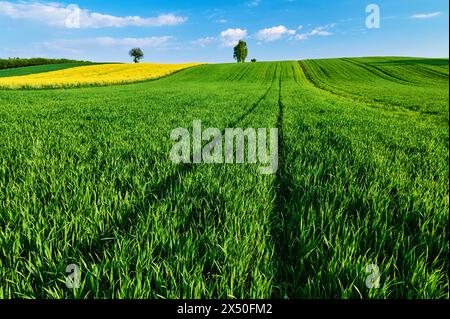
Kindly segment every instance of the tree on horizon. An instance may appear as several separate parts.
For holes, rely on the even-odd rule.
[[[248,53],[247,44],[245,41],[241,40],[240,39],[238,43],[234,48],[234,54],[233,56],[235,60],[239,63],[244,63],[247,57]]]
[[[144,55],[143,51],[139,48],[134,48],[129,51],[129,55],[133,58],[134,63],[139,63],[139,62],[144,56]]]

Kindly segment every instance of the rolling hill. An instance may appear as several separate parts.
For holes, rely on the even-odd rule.
[[[39,298],[418,298],[448,298],[448,247],[449,199],[448,60],[386,58],[337,59],[237,64],[216,64],[195,66],[159,80],[124,85],[43,90],[0,90],[0,298],[20,297]],[[204,128],[279,128],[279,169],[275,175],[260,175],[256,165],[173,164],[170,160],[171,131],[176,128],[192,129],[193,120],[201,120]],[[64,284],[67,264],[78,264],[82,273],[81,288],[69,291]],[[378,265],[381,275],[381,289],[366,288],[367,265]]]

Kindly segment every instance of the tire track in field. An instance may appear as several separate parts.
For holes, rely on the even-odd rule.
[[[279,132],[279,169],[276,175],[274,184],[276,192],[271,232],[274,249],[274,275],[272,289],[272,298],[278,299],[287,298],[298,298],[303,295],[299,295],[299,284],[308,280],[307,274],[314,271],[301,264],[304,259],[308,257],[303,248],[308,245],[303,241],[298,239],[301,233],[295,214],[297,209],[295,196],[299,192],[303,191],[296,183],[289,165],[291,161],[295,161],[295,157],[293,157],[293,148],[285,141],[287,140],[292,142],[292,138],[285,139],[285,115],[286,105],[283,101],[283,74],[280,79],[279,88],[278,106],[279,110],[277,125]],[[295,67],[300,67],[294,63],[289,70],[285,69],[286,80],[292,81],[299,86],[305,87],[305,85],[295,73]],[[310,97],[307,101],[313,102]],[[295,89],[295,85],[293,87],[287,90]],[[295,107],[292,103],[288,106]],[[305,127],[303,120],[300,120]],[[300,131],[298,134],[305,133]]]
[[[314,80],[313,79],[311,75],[306,68],[306,66],[300,61],[298,61],[300,67],[307,81],[315,88],[326,93],[330,94],[335,97],[343,98],[358,102],[362,102],[350,96],[340,94],[330,89],[324,87],[320,85]],[[297,84],[299,84],[300,86],[300,84],[297,80]]]
[[[247,75],[250,71],[250,66],[249,68],[248,64],[245,64],[240,67],[244,68],[239,71],[241,72],[238,72],[230,73],[230,75],[226,77],[225,81],[235,82],[239,81],[242,77],[243,74]]]
[[[295,86],[283,87],[282,75],[280,79],[278,105],[279,110],[277,126],[279,130],[279,169],[276,176],[274,184],[276,189],[276,195],[272,220],[271,234],[274,247],[274,274],[272,288],[272,298],[276,299],[305,297],[301,289],[301,284],[308,281],[308,275],[314,272],[314,264],[309,267],[302,265],[302,260],[308,257],[309,252],[305,252],[305,247],[309,245],[303,239],[299,239],[303,230],[299,229],[296,195],[300,192],[304,191],[296,184],[292,169],[290,169],[290,161],[296,161],[292,146],[292,131],[289,135],[291,138],[286,139],[285,130],[286,126],[285,113],[287,107],[291,107],[296,108],[297,104],[285,104],[283,101],[283,92],[294,90],[302,94]],[[294,63],[289,70],[285,69],[284,77],[295,85],[308,89],[295,72],[296,68],[301,68]],[[314,102],[314,98],[309,97],[307,100],[300,99],[298,102],[300,106],[304,103]],[[302,134],[305,132],[301,131],[297,134]],[[300,120],[305,127],[303,120]],[[297,117],[296,121],[300,121]]]
[[[412,67],[413,67],[414,72],[419,74],[421,76],[428,76],[440,79],[441,80],[448,80],[449,78],[449,74],[423,65],[417,64],[416,65],[412,64],[407,64]]]
[[[353,60],[345,58],[342,59],[342,60],[351,64],[359,67],[377,76],[378,77],[388,81],[397,83],[398,84],[406,85],[410,86],[412,82],[406,80],[393,75],[382,69],[378,67],[368,64],[360,62],[357,62]],[[379,72],[385,76],[382,76],[376,72]]]
[[[282,100],[282,81],[283,75],[281,71],[278,87],[278,112],[277,125],[279,137],[279,168],[275,177],[274,185],[276,190],[274,209],[274,216],[272,222],[271,233],[273,240],[275,262],[274,260],[275,270],[272,297],[277,298],[281,298],[284,296],[280,296],[281,288],[277,285],[285,281],[284,270],[288,259],[286,255],[286,245],[290,244],[286,242],[288,229],[286,225],[286,213],[285,204],[291,196],[291,193],[289,185],[289,179],[286,175],[286,166],[284,132],[284,118],[285,106]]]
[[[300,61],[298,61],[301,69],[305,77],[312,87],[326,93],[331,97],[336,99],[337,98],[346,100],[349,102],[355,103],[369,107],[385,109],[392,111],[395,111],[391,108],[395,108],[399,111],[407,113],[416,113],[425,114],[427,113],[407,108],[403,105],[399,103],[388,103],[382,100],[374,99],[367,99],[359,98],[353,94],[339,89],[335,89],[340,92],[338,92],[326,87],[324,87],[318,83],[314,80],[304,64]],[[395,83],[399,84],[398,82]]]
[[[124,221],[121,224],[112,226],[119,232],[120,235],[127,235],[138,220],[138,216],[141,211],[148,209],[148,205],[163,200],[169,196],[175,187],[176,184],[181,183],[183,178],[189,174],[194,172],[198,166],[197,164],[184,164],[178,166],[174,173],[168,176],[152,187],[152,191],[149,193],[150,199],[144,202],[141,201],[133,205],[122,217]],[[93,244],[89,245],[79,245],[74,248],[80,252],[81,257],[86,256],[84,260],[94,263],[98,263],[104,255],[104,251],[110,250],[114,245],[116,241],[109,241],[103,240],[106,236],[101,236],[92,241]],[[235,127],[257,109],[273,88],[276,80],[279,65],[277,64],[274,73],[272,81],[270,85],[263,95],[242,114],[234,121],[225,126],[227,127]],[[225,129],[223,129],[221,134],[225,134]]]
[[[390,105],[386,105],[381,103],[377,101],[370,101],[370,105],[367,100],[359,99],[350,93],[343,91],[339,89],[335,89],[340,92],[339,93],[330,88],[325,87],[313,79],[310,73],[302,62],[303,61],[298,61],[301,70],[305,77],[307,81],[312,87],[325,93],[335,98],[345,99],[352,102],[360,103],[375,107],[381,107],[392,106]],[[301,85],[297,79],[297,84]]]
[[[231,128],[235,127],[252,113],[257,109],[263,100],[267,97],[269,93],[272,89],[275,83],[278,69],[278,63],[275,69],[273,78],[271,84],[267,90],[261,98],[251,107],[236,120],[228,125],[226,126]],[[222,133],[223,135],[225,131],[223,129]]]

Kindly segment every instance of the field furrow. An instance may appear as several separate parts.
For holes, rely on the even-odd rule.
[[[309,85],[299,85],[293,81],[285,81],[281,91],[281,99],[284,106],[284,146],[278,180],[283,189],[278,216],[278,231],[274,234],[278,267],[275,283],[275,297],[312,298],[335,297],[334,292],[339,291],[339,296],[348,298],[377,297],[444,298],[448,289],[448,276],[445,270],[448,266],[447,250],[442,248],[447,239],[448,182],[446,161],[448,157],[447,134],[438,127],[406,115],[396,115],[385,110],[372,108],[328,94]],[[385,279],[380,290],[364,290],[364,268],[369,264],[379,265]],[[412,253],[403,256],[404,250]]]
[[[416,83],[409,85],[405,83],[397,83],[375,74],[368,70],[370,66],[360,67],[365,60],[358,61],[356,58],[353,64],[339,59],[326,59],[328,60],[301,61],[302,67],[308,79],[318,87],[341,96],[353,98],[365,103],[369,103],[393,110],[408,110],[428,114],[436,114],[443,115],[448,114],[448,108],[444,107],[448,104],[448,77],[446,80],[439,76],[435,76],[429,79],[422,78],[421,83],[433,81],[440,84],[432,86]],[[409,74],[410,64],[402,65],[396,68],[405,74]],[[390,74],[387,69],[383,74]],[[379,61],[380,65],[383,60]]]
[[[360,58],[236,64],[200,65],[154,81],[112,86],[43,90],[0,90],[0,298],[403,298],[448,298],[448,212],[449,206],[448,61],[404,58]],[[195,121],[201,121],[202,129],[217,128],[223,136],[227,128],[278,128],[278,169],[274,175],[260,175],[260,164],[215,164],[199,163],[173,164],[170,158],[172,130],[182,127],[192,134]],[[82,270],[81,288],[72,290],[65,287],[65,266],[77,264]],[[366,266],[377,264],[381,273],[381,289],[366,289]]]

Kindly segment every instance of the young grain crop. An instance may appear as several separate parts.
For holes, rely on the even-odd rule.
[[[202,65],[156,81],[109,87],[80,88],[69,90],[0,90],[0,298],[350,298],[448,298],[448,189],[448,78],[442,65],[431,65],[434,88],[423,89],[431,79],[422,77],[428,63],[371,58],[367,61],[359,60]],[[171,130],[178,127],[190,128],[195,119],[200,119],[205,127],[278,127],[280,131],[280,169],[275,176],[258,175],[256,165],[175,165],[170,162]],[[72,291],[65,286],[65,267],[73,262],[82,270],[81,288]],[[381,273],[381,289],[367,289],[365,267],[371,263],[379,265]],[[343,66],[350,71],[343,78],[339,73]],[[402,98],[397,98],[390,82]]]

